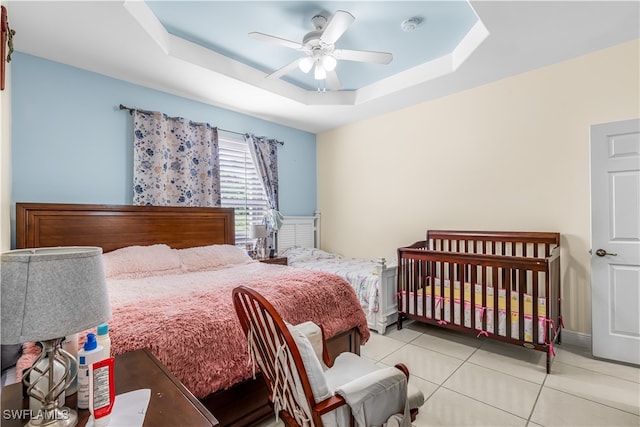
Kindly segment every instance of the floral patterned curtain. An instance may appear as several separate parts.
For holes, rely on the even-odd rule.
[[[265,216],[264,222],[269,232],[270,230],[277,231],[281,227],[283,219],[281,214],[278,210],[279,205],[278,196],[278,180],[277,149],[278,141],[261,137],[257,137],[252,134],[245,134],[245,140],[249,146],[253,161],[262,180],[267,197],[270,209]]]
[[[133,183],[134,187],[133,204],[142,205],[173,206],[195,206],[212,207],[221,205],[218,135],[217,129],[205,123],[196,123],[180,118],[173,118],[161,113],[134,110],[134,170]]]

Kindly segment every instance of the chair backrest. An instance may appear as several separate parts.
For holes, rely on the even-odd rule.
[[[287,326],[273,306],[261,295],[253,289],[241,285],[233,290],[234,306],[244,332],[247,337],[252,358],[258,365],[271,392],[270,398],[273,404],[276,413],[284,409],[299,425],[312,426],[316,425],[311,409],[315,403],[312,390],[299,350]]]

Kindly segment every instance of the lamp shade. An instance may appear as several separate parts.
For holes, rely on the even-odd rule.
[[[263,224],[253,224],[251,228],[251,238],[263,238],[267,237],[267,233],[266,226]]]
[[[40,248],[8,251],[1,254],[1,319],[2,325],[1,344],[13,344],[59,338],[92,328],[110,319],[111,311],[102,260],[102,249],[98,247],[58,247],[54,248]]]

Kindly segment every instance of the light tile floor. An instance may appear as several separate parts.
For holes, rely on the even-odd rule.
[[[417,427],[438,426],[640,426],[640,368],[592,359],[587,349],[562,345],[556,346],[556,356],[548,376],[545,371],[546,355],[541,352],[486,339],[478,339],[446,330],[417,323],[405,323],[404,329],[399,331],[391,325],[384,336],[372,333],[371,339],[361,350],[362,355],[382,365],[393,365],[401,361],[408,366],[411,374],[410,381],[422,390],[427,399],[413,425]],[[258,425],[262,427],[278,427],[283,424],[269,420]]]

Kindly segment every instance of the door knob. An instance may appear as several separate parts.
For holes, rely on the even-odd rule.
[[[597,249],[596,251],[596,255],[600,257],[603,257],[608,255],[611,256],[616,256],[619,254],[615,253],[608,253],[606,250],[602,249]]]

